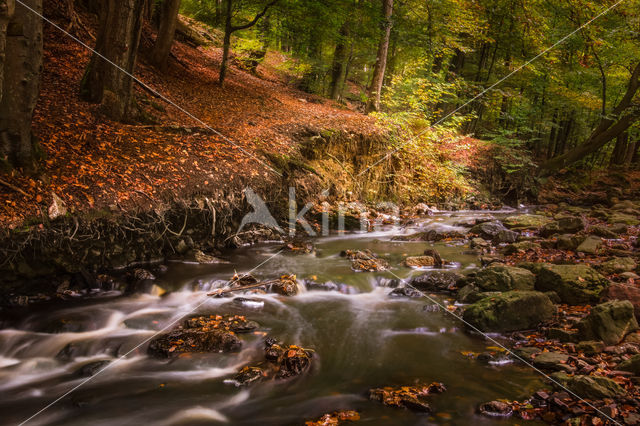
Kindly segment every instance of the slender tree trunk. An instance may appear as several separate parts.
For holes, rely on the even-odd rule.
[[[225,32],[223,40],[223,53],[219,75],[219,84],[222,86],[226,77],[231,41],[231,36],[233,32],[240,30],[247,29],[253,26],[266,14],[270,7],[276,4],[280,0],[273,0],[266,4],[262,11],[255,16],[253,20],[243,25],[234,26],[232,22],[233,12],[233,0],[226,0],[225,23]]]
[[[345,73],[347,57],[347,43],[349,35],[350,20],[346,20],[340,28],[338,40],[336,44],[331,71],[330,96],[334,101],[339,99],[342,86],[342,83]]]
[[[627,155],[628,143],[629,137],[628,132],[624,132],[617,136],[613,151],[610,160],[610,165],[623,165],[626,159]]]
[[[227,72],[229,54],[231,42],[231,35],[233,31],[232,22],[232,14],[233,0],[226,0],[225,23],[225,31],[223,41],[223,53],[220,67],[219,78],[219,82],[222,86],[226,77],[226,70]]]
[[[376,63],[374,68],[372,80],[368,95],[369,99],[367,106],[367,112],[376,111],[380,110],[380,104],[381,94],[386,66],[392,22],[391,20],[393,9],[393,0],[382,0],[384,21],[383,26],[383,33],[379,43]]]
[[[101,3],[100,20],[100,26],[96,43],[96,50],[87,67],[81,85],[81,97],[88,101],[102,104],[102,109],[109,118],[121,121],[131,120],[136,113],[135,103],[132,92],[133,80],[130,76],[134,71],[141,32],[145,0],[105,0]]]
[[[22,167],[28,170],[34,170],[38,150],[36,141],[31,132],[31,124],[33,112],[39,92],[40,79],[42,70],[42,52],[43,46],[42,19],[24,6],[13,2],[0,0],[0,45],[0,56],[6,52],[11,52],[0,58],[1,86],[0,93],[2,97],[0,104],[0,160],[10,167]],[[26,6],[42,14],[42,0],[24,0]]]
[[[156,41],[151,55],[152,63],[157,67],[161,69],[166,69],[167,64],[174,38],[178,13],[180,6],[180,0],[163,0],[159,7],[159,15],[160,19]]]
[[[10,19],[13,17],[15,10],[15,0],[0,0],[0,100],[2,99],[5,62],[6,53],[5,53],[7,38],[7,30]]]

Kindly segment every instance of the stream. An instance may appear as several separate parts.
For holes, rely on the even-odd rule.
[[[390,226],[376,233],[353,233],[319,238],[315,242],[315,254],[279,254],[252,273],[258,279],[274,278],[286,273],[296,274],[299,280],[341,283],[340,291],[303,290],[298,296],[288,297],[273,294],[212,298],[205,295],[236,272],[247,272],[277,253],[282,244],[269,243],[233,250],[224,255],[231,263],[207,265],[168,262],[167,272],[158,275],[157,285],[172,290],[163,296],[153,293],[132,295],[103,294],[99,297],[33,308],[19,320],[4,320],[0,336],[0,424],[19,424],[73,388],[82,385],[27,423],[37,425],[130,425],[149,424],[172,425],[228,424],[239,425],[298,425],[339,409],[356,409],[362,414],[359,423],[376,425],[495,424],[499,421],[476,414],[478,404],[500,398],[524,399],[541,387],[541,377],[527,366],[509,362],[490,365],[466,357],[462,351],[482,352],[494,344],[466,331],[462,323],[427,299],[389,298],[391,289],[383,284],[394,276],[389,272],[352,272],[349,261],[338,254],[345,249],[369,249],[388,261],[394,274],[405,277],[422,272],[402,266],[403,255],[418,255],[431,246],[463,273],[478,264],[478,256],[458,242],[435,243],[392,241],[392,236],[435,228],[467,230],[453,225],[461,220],[490,214],[500,218],[500,212],[460,212],[438,214],[406,228]],[[147,341],[159,330],[191,313],[244,315],[260,324],[259,332],[242,335],[243,347],[239,353],[195,354],[170,360],[151,359],[146,353]],[[237,370],[262,358],[265,335],[315,351],[312,368],[307,374],[285,381],[267,381],[248,387],[235,387],[229,380]],[[426,414],[386,407],[367,398],[368,388],[412,384],[417,382],[442,382],[448,391],[427,397],[433,413]],[[450,303],[444,295],[436,296],[441,303]],[[516,424],[515,420],[500,420],[499,424]],[[91,377],[108,363],[107,369]],[[130,351],[128,357],[113,361]]]

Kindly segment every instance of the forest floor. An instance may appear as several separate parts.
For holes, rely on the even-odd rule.
[[[143,108],[154,116],[158,125],[126,124],[110,121],[99,110],[99,106],[79,100],[79,84],[92,53],[51,25],[45,24],[43,74],[40,97],[34,115],[33,130],[46,156],[36,177],[17,172],[1,177],[4,182],[0,187],[0,225],[12,229],[30,219],[41,217],[44,222],[54,193],[62,199],[71,213],[102,209],[121,210],[152,208],[154,202],[199,194],[216,193],[232,185],[242,188],[256,180],[263,184],[279,177],[268,166],[261,152],[285,154],[296,149],[296,135],[307,129],[329,129],[347,132],[378,133],[374,119],[325,99],[301,92],[289,86],[273,70],[260,66],[256,76],[232,66],[223,88],[218,83],[218,68],[222,51],[215,47],[196,48],[176,40],[166,72],[159,72],[148,64],[145,55],[152,43],[151,30],[145,29],[135,76],[202,122],[197,121],[136,85],[136,97]],[[57,0],[48,0],[44,5],[50,19],[66,28],[66,23],[55,4]],[[81,15],[88,29],[95,30],[96,24],[90,15]],[[78,38],[93,46],[90,35],[79,31]],[[206,130],[207,125],[215,129],[228,139]]]

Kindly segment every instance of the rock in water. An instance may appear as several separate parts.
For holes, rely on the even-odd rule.
[[[491,297],[484,298],[466,308],[463,317],[465,321],[485,332],[503,332],[530,329],[545,321],[552,319],[556,310],[549,298],[544,293],[532,291],[510,291]]]
[[[427,412],[431,411],[430,407],[424,399],[425,397],[435,393],[443,393],[446,389],[442,383],[435,382],[429,385],[425,385],[394,387],[375,388],[369,391],[369,399],[380,402],[387,406],[408,409],[416,411]]]
[[[341,411],[336,411],[330,414],[326,414],[321,417],[315,421],[309,421],[305,422],[305,426],[333,426],[341,424],[343,422],[351,422],[360,420],[360,415],[357,411],[349,410],[343,410]]]
[[[478,410],[480,414],[491,417],[508,417],[512,415],[513,411],[510,405],[504,402],[498,401],[492,401],[483,404],[479,406]]]
[[[628,301],[611,301],[595,306],[587,316],[576,325],[583,340],[601,340],[608,345],[614,345],[620,343],[627,334],[638,329],[638,324],[635,318],[633,304]]]
[[[186,330],[176,330],[156,338],[150,342],[148,349],[149,355],[166,358],[175,357],[183,353],[196,352],[231,352],[238,351],[241,347],[241,342],[232,332],[223,330],[212,330],[204,331],[196,329],[188,329]]]
[[[389,268],[389,264],[383,259],[378,258],[377,255],[368,249],[363,250],[348,250],[341,252],[341,256],[346,257],[350,260],[352,269],[356,271],[382,271]]]
[[[236,374],[231,382],[237,386],[247,386],[256,383],[265,379],[266,375],[265,371],[258,367],[250,366],[245,366]]]
[[[416,268],[425,267],[430,267],[435,266],[436,262],[435,258],[431,256],[410,256],[405,258],[404,262],[405,266],[410,267]]]
[[[516,215],[510,216],[504,219],[503,222],[505,226],[511,229],[518,230],[536,230],[551,222],[553,220],[545,216],[532,214],[523,214],[521,215]]]
[[[598,301],[601,292],[609,285],[609,281],[595,270],[587,265],[565,265],[541,264],[536,266],[537,274],[535,288],[540,291],[555,291],[559,296],[563,303],[574,305],[593,303]]]
[[[280,379],[298,376],[306,371],[310,368],[313,352],[307,349],[294,345],[286,346],[270,341],[266,343],[265,356],[266,360],[274,365],[276,370],[275,377]]]
[[[522,268],[504,265],[505,264],[494,264],[476,273],[475,284],[483,291],[498,291],[521,290],[533,290],[535,283],[535,275],[528,270]]]
[[[271,290],[276,293],[286,296],[294,296],[298,294],[299,290],[296,275],[282,275],[277,281],[277,282],[271,285]]]
[[[429,271],[411,279],[409,283],[413,287],[422,291],[432,291],[437,292],[452,291],[456,289],[456,285],[464,276],[454,271],[440,270],[436,270],[434,271]]]
[[[239,351],[242,343],[234,333],[248,332],[257,328],[258,324],[252,321],[248,321],[242,316],[230,316],[210,315],[208,316],[196,316],[188,319],[179,327],[167,334],[161,335],[150,342],[147,351],[152,356],[164,358],[175,357],[183,353],[232,352]]]
[[[491,222],[487,222],[481,223],[472,227],[469,232],[478,236],[486,240],[492,240],[502,231],[509,231],[501,222],[497,221],[493,221]]]

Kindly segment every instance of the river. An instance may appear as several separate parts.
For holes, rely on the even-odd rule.
[[[431,243],[391,241],[395,235],[433,228],[461,229],[452,224],[494,211],[437,214],[406,229],[392,226],[375,233],[353,233],[316,239],[314,254],[279,254],[253,272],[258,279],[273,278],[285,273],[297,274],[297,278],[344,284],[340,291],[303,290],[298,296],[252,295],[249,304],[235,297],[213,299],[205,294],[235,272],[247,272],[277,253],[281,244],[263,244],[227,252],[228,264],[207,265],[168,263],[166,272],[159,275],[156,284],[171,291],[163,296],[155,294],[122,295],[106,293],[86,300],[52,304],[35,308],[19,320],[6,319],[0,337],[0,424],[20,424],[64,394],[63,398],[27,422],[36,425],[136,425],[145,424],[180,425],[216,424],[251,425],[296,425],[338,409],[358,409],[362,425],[493,424],[498,421],[475,414],[478,404],[499,398],[524,399],[541,386],[540,376],[526,366],[508,362],[488,365],[463,355],[465,351],[482,352],[494,344],[464,330],[464,325],[448,313],[436,308],[430,299],[389,298],[385,280],[394,276],[389,272],[372,273],[351,271],[349,260],[339,256],[341,250],[368,248],[390,262],[393,274],[405,277],[422,272],[401,266],[403,255],[419,255]],[[242,336],[243,348],[238,354],[199,354],[170,361],[147,357],[145,342],[160,329],[192,313],[244,315],[260,324],[259,332]],[[239,368],[262,358],[265,335],[315,350],[314,365],[308,374],[287,381],[263,382],[250,387],[235,387],[229,380]],[[367,399],[368,388],[411,384],[415,382],[443,382],[448,391],[428,398],[433,411],[427,415],[387,407]],[[441,242],[433,244],[444,259],[456,263],[450,267],[465,271],[477,265],[479,258],[461,243]],[[446,296],[436,296],[441,303],[450,303]]]

